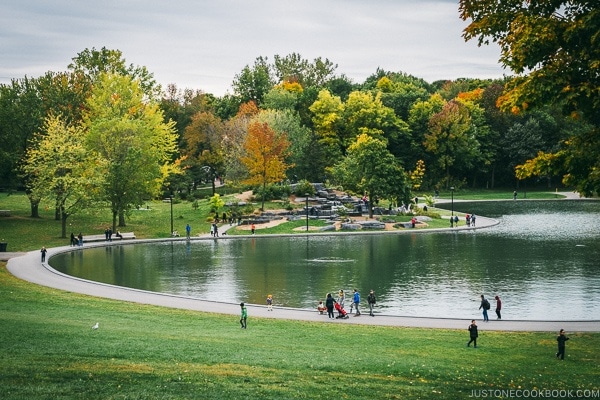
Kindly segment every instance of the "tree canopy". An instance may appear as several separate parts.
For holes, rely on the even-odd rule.
[[[600,192],[600,159],[597,154],[582,161],[578,156],[591,150],[596,151],[600,136],[600,29],[600,3],[586,0],[574,1],[536,1],[526,2],[514,0],[501,1],[483,0],[460,0],[460,18],[470,21],[463,34],[466,40],[476,39],[480,45],[495,42],[499,44],[501,52],[500,62],[518,75],[508,83],[504,95],[498,100],[502,107],[515,113],[522,112],[532,108],[554,103],[561,105],[565,114],[588,121],[592,126],[589,131],[565,141],[561,150],[552,157],[554,169],[562,171],[565,183],[577,186],[581,193],[588,195]],[[548,157],[540,157],[540,163],[547,163]]]

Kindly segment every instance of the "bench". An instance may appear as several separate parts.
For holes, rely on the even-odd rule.
[[[10,217],[11,215],[11,211],[9,210],[0,210],[0,217]]]
[[[85,243],[98,242],[106,241],[106,235],[104,234],[100,234],[98,235],[84,235],[83,238],[83,242]],[[134,239],[136,238],[134,232],[122,232],[120,233],[121,237],[117,237],[116,233],[113,233],[111,239],[112,241],[123,240]]]

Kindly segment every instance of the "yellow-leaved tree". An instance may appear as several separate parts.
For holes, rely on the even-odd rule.
[[[277,133],[266,123],[254,122],[249,125],[248,132],[244,145],[245,155],[240,159],[248,170],[249,176],[244,183],[258,185],[262,185],[262,202],[261,209],[264,209],[266,185],[270,183],[281,181],[286,177],[285,172],[291,165],[286,165],[285,158],[288,154],[289,143],[285,133]]]

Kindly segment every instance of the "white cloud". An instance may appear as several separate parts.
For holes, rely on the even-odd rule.
[[[479,48],[473,43],[465,43],[460,35],[467,24],[459,19],[457,1],[361,0],[259,0],[251,1],[229,0],[210,1],[112,0],[97,2],[58,0],[50,2],[43,0],[21,0],[10,5],[4,5],[0,20],[0,82],[6,83],[12,78],[40,75],[49,70],[64,71],[73,57],[86,48],[104,47],[121,50],[128,63],[146,66],[161,84],[175,83],[180,87],[196,88],[219,95],[228,91],[235,75],[259,56],[285,55],[295,52],[309,59],[324,57],[339,65],[337,72],[345,74],[360,83],[378,67],[388,70],[405,72],[429,80],[463,77],[483,78],[502,77],[503,71],[498,64],[498,49],[494,47]]]

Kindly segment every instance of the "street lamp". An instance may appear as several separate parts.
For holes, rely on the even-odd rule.
[[[170,204],[171,222],[171,236],[173,236],[174,229],[173,222],[173,196],[171,193],[170,198]]]
[[[308,233],[309,228],[308,225],[309,225],[308,222],[309,217],[308,212],[308,200],[309,194],[307,193],[305,193],[306,211],[306,232]]]
[[[455,188],[454,187],[450,187],[452,197],[451,198],[451,206],[452,216],[454,215],[453,210],[453,196]]]
[[[450,186],[451,194],[451,227],[453,227],[454,219],[453,201],[453,196],[455,188],[452,186],[451,188]]]

